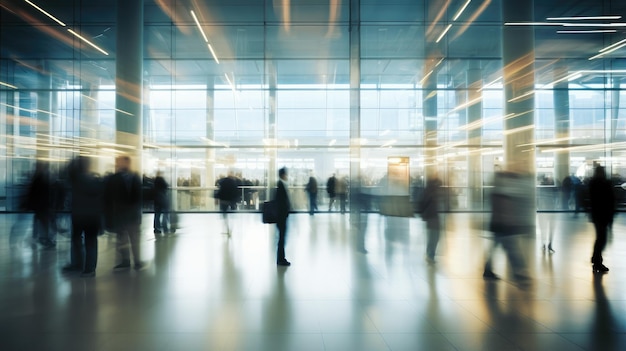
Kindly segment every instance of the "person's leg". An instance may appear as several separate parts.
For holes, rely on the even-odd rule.
[[[160,205],[156,204],[154,206],[154,216],[153,225],[154,233],[159,235],[162,231],[161,220],[162,213],[162,209]]]
[[[314,215],[315,206],[314,199],[314,194],[309,192],[308,197],[309,195],[309,213],[310,215]]]
[[[287,227],[286,222],[286,218],[280,218],[277,222],[278,233],[279,235],[277,246],[277,263],[286,262],[285,251],[286,233]]]
[[[129,238],[128,229],[126,225],[121,228],[117,229],[117,247],[118,255],[121,260],[120,263],[115,268],[130,268],[130,257]]]
[[[140,223],[130,223],[128,226],[128,236],[130,240],[131,248],[133,254],[133,258],[135,266],[135,268],[140,268],[143,264],[141,257],[140,233]]]
[[[490,279],[498,279],[498,276],[493,273],[492,268],[493,255],[498,245],[500,245],[500,238],[498,234],[494,234],[493,240],[490,241],[489,247],[487,250],[484,269],[483,277]]]
[[[522,237],[519,235],[510,235],[505,237],[501,240],[503,248],[504,249],[511,264],[512,269],[516,279],[528,279],[528,275],[526,261],[522,252],[521,247],[519,243]]]
[[[70,265],[71,269],[78,270],[82,270],[84,265],[83,254],[83,244],[82,240],[83,232],[83,222],[80,217],[76,216],[72,216],[71,248],[69,249],[71,250]]]
[[[98,217],[92,217],[87,219],[85,225],[85,265],[83,273],[90,275],[95,272],[97,264],[98,246],[98,239],[99,225],[100,225]]]
[[[609,270],[603,265],[603,261],[602,252],[606,246],[607,236],[607,227],[606,223],[602,223],[594,222],[594,225],[596,233],[596,240],[594,246],[593,254],[592,258],[592,262],[594,266],[594,271],[604,271]]]
[[[436,250],[438,244],[439,238],[439,229],[436,229],[431,228],[427,229],[427,237],[426,254],[428,259],[434,262],[435,258]]]

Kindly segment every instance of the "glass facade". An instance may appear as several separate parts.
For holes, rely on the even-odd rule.
[[[294,210],[307,210],[304,187],[312,171],[321,185],[334,173],[380,190],[387,178],[389,157],[410,157],[411,187],[421,187],[427,165],[435,165],[445,187],[448,211],[482,211],[489,207],[484,203],[494,171],[504,167],[504,141],[506,116],[503,75],[502,1],[472,2],[461,12],[465,1],[354,0],[268,1],[239,0],[199,2],[145,0],[143,28],[142,171],[146,179],[163,170],[174,190],[175,207],[182,211],[217,211],[212,195],[217,180],[232,170],[243,180],[241,209],[254,210],[269,196],[278,167],[289,167]],[[28,4],[18,4],[14,12],[3,8],[0,102],[0,197],[5,211],[18,209],[16,195],[38,159],[50,161],[60,175],[63,163],[79,153],[98,158],[98,172],[111,172],[116,148],[116,119],[125,113],[116,106],[116,42],[119,38],[115,9],[109,8],[110,1],[54,1],[41,6],[110,54],[105,55],[63,31],[59,25]],[[589,61],[590,53],[619,40],[608,34],[564,37],[551,27],[536,27],[534,34],[534,151],[538,210],[559,210],[567,208],[556,194],[564,175],[588,176],[594,164],[604,164],[619,186],[626,171],[626,116],[623,59],[616,54]],[[535,2],[536,18],[551,13],[544,3]],[[428,119],[436,117],[435,128],[426,127]],[[358,28],[358,40],[351,36],[351,28]],[[625,8],[612,0],[611,9]],[[356,88],[359,99],[350,98]],[[321,209],[327,199],[320,195]]]

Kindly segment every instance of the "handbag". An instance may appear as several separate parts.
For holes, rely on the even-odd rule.
[[[263,203],[262,214],[262,219],[263,223],[277,223],[278,212],[277,205],[275,201],[266,201]]]

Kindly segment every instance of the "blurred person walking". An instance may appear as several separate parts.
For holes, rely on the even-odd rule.
[[[142,188],[140,176],[130,170],[131,161],[129,156],[118,156],[115,161],[116,172],[109,177],[105,185],[105,206],[106,224],[108,229],[117,234],[117,249],[120,263],[115,266],[113,270],[125,270],[131,268],[130,251],[132,249],[135,270],[143,269],[144,264],[141,260],[140,249],[140,231],[142,211]]]
[[[615,201],[612,183],[607,178],[604,166],[597,166],[594,171],[594,174],[589,183],[590,209],[591,220],[595,226],[596,239],[594,244],[593,253],[591,260],[592,264],[592,271],[596,273],[604,273],[609,271],[609,268],[604,265],[602,254],[607,242],[607,234],[616,211],[615,206]]]
[[[225,229],[225,234],[231,236],[231,229],[230,224],[228,218],[228,212],[231,210],[235,210],[237,205],[237,201],[239,198],[238,180],[231,170],[228,175],[217,182],[219,187],[217,197],[220,201],[220,209],[221,211]]]
[[[492,270],[492,263],[495,250],[498,246],[502,246],[505,251],[514,274],[514,279],[520,283],[525,284],[529,282],[529,278],[527,274],[527,266],[522,252],[519,245],[519,241],[522,235],[527,235],[534,229],[533,220],[535,216],[536,208],[527,189],[533,186],[532,177],[517,172],[507,171],[496,173],[491,197],[492,211],[490,226],[493,236],[493,242],[487,254],[483,277],[487,279],[500,279]]]
[[[53,191],[49,171],[49,165],[42,161],[37,161],[35,171],[27,193],[27,205],[28,209],[34,211],[32,236],[35,242],[38,242],[46,248],[54,248],[56,245],[54,234],[54,227],[52,223],[54,219],[53,202]]]
[[[279,236],[277,246],[277,265],[282,266],[289,266],[292,264],[286,259],[285,252],[285,247],[287,232],[287,218],[288,218],[291,206],[288,191],[288,175],[287,168],[285,166],[279,170],[279,180],[277,185],[277,189],[274,201],[275,201],[277,208],[277,227]]]
[[[305,188],[305,190],[308,194],[309,200],[309,214],[314,216],[314,212],[318,210],[317,205],[317,196],[318,190],[317,179],[313,176],[312,172],[311,174]]]
[[[97,266],[98,244],[97,236],[101,232],[102,212],[104,206],[103,195],[103,184],[99,177],[89,172],[90,164],[89,159],[81,156],[70,163],[69,177],[71,188],[71,221],[72,225],[71,234],[70,264],[62,268],[64,272],[81,272],[82,277],[93,277]]]
[[[154,219],[153,223],[155,238],[159,234],[165,234],[169,232],[170,216],[170,207],[169,186],[163,176],[162,172],[158,171],[154,180],[153,191],[154,189]]]
[[[436,251],[440,236],[441,225],[440,214],[440,198],[441,180],[434,174],[429,176],[420,201],[420,211],[422,219],[426,222],[427,233],[426,254],[427,261],[432,264],[435,263],[435,259]]]
[[[348,181],[347,177],[340,177],[336,179],[335,188],[335,194],[339,196],[340,211],[343,215],[346,211],[346,206],[348,191]]]
[[[328,178],[326,185],[326,190],[328,194],[329,198],[329,206],[328,211],[331,212],[333,203],[334,203],[336,195],[336,182],[337,180],[334,173],[333,173],[331,177]]]

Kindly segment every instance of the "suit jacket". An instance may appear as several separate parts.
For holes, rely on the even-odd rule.
[[[106,182],[105,187],[105,216],[107,228],[113,231],[116,231],[125,226],[131,224],[137,224],[141,223],[142,209],[142,186],[140,178],[137,174],[129,172],[119,172],[110,176]]]
[[[276,195],[275,200],[277,208],[277,214],[279,219],[285,219],[288,217],[290,209],[290,202],[287,190],[282,180],[279,180],[278,183]]]

